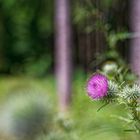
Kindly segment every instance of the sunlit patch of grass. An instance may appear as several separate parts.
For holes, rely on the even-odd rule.
[[[39,79],[26,77],[1,77],[0,80],[0,101],[1,101],[7,97],[7,96],[17,92],[20,91],[27,89],[27,90],[34,89],[41,90],[45,92],[45,93],[50,95],[51,97],[52,93],[53,95],[55,91],[55,87],[54,84],[55,86],[54,78],[51,77],[53,76],[48,76],[43,79]]]

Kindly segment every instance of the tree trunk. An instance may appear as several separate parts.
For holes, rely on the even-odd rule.
[[[67,111],[68,107],[69,107],[71,92],[71,86],[72,68],[72,53],[71,55],[72,48],[71,29],[70,10],[70,0],[55,0],[55,54],[56,60],[55,58],[56,65],[55,65],[57,85],[57,89],[59,106],[60,111],[63,112]]]
[[[139,78],[138,81],[140,84],[140,61],[139,63],[140,59],[140,36],[136,36],[138,37],[134,37],[131,41],[130,52],[131,53],[130,56],[131,54],[130,58],[131,68],[132,70],[138,77]],[[132,0],[130,5],[131,5],[130,21],[131,29],[135,36],[135,34],[140,34],[140,0]]]

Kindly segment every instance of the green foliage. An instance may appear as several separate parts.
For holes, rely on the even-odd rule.
[[[33,58],[25,63],[23,66],[23,69],[20,71],[22,71],[28,75],[29,76],[33,76],[33,77],[37,76],[40,77],[44,75],[48,72],[50,68],[52,63],[51,56],[48,54],[46,57],[45,55],[41,57],[38,59],[33,59]]]
[[[116,98],[118,97],[119,89],[120,88],[117,83],[114,82],[110,80],[111,81],[108,81],[109,86],[108,90],[109,88],[108,93],[108,95],[102,100],[106,102],[106,103],[115,102]]]
[[[128,23],[124,17],[121,17],[120,15],[121,11],[123,16],[125,14],[124,10],[120,9],[120,7],[122,8],[123,7],[127,12],[127,1],[123,2],[119,0],[87,0],[83,1],[81,0],[77,0],[74,4],[73,21],[78,29],[79,29],[78,32],[83,33],[88,36],[89,34],[89,38],[93,38],[93,35],[96,39],[96,33],[98,39],[102,40],[100,37],[98,38],[98,32],[103,38],[104,36],[104,46],[101,46],[104,53],[100,53],[99,49],[97,47],[99,46],[97,42],[97,46],[94,47],[98,49],[97,50],[95,49],[95,59],[90,64],[92,68],[95,67],[102,68],[102,66],[106,65],[106,63],[110,62],[116,65],[116,67],[128,67],[124,61],[124,59],[121,54],[120,47],[124,48],[126,46],[121,45],[119,45],[127,39],[131,38],[131,34],[128,31],[127,23]],[[117,22],[122,22],[122,19],[124,24],[126,25],[122,25]]]
[[[110,48],[113,48],[117,46],[118,41],[122,41],[131,37],[131,34],[127,32],[123,31],[125,32],[121,32],[115,33],[111,32],[107,38],[108,44]]]
[[[121,15],[120,13],[125,14],[124,9],[125,7],[127,13],[127,4],[129,4],[125,1],[122,2],[121,0],[82,0],[75,0],[77,1],[73,1],[73,21],[77,26],[77,27],[79,30],[79,32],[83,32],[90,33],[94,31],[98,31],[103,32],[106,34],[106,29],[118,31],[120,31],[123,29],[127,30],[127,20],[120,16]],[[117,24],[116,20],[117,21],[121,21],[124,20],[124,25],[120,24]],[[121,4],[121,8],[120,6]],[[121,19],[122,18],[124,19]]]
[[[125,65],[121,67],[114,62],[106,62],[103,67],[101,72],[106,75],[107,75],[108,78],[115,81],[117,83],[121,85],[121,84],[125,84],[127,83],[131,85],[134,83],[137,78],[135,74],[132,73],[130,69],[129,69],[127,65],[123,64]]]
[[[0,68],[0,71],[3,72],[11,73],[15,74],[20,73],[25,73],[30,70],[25,70],[23,69],[28,69],[30,68],[26,66],[30,63],[31,70],[30,71],[34,70],[34,74],[32,75],[43,75],[46,73],[45,70],[50,68],[50,64],[48,66],[48,63],[52,63],[51,58],[52,50],[52,46],[53,22],[53,1],[49,0],[24,0],[20,1],[16,0],[1,0],[0,3],[0,20],[1,18],[0,24],[1,28],[0,32],[3,36],[0,37],[0,48],[2,56],[0,55],[2,62],[1,62],[4,66]],[[34,67],[38,67],[41,69],[40,67],[40,63],[44,63],[45,59],[47,62],[47,57],[49,62],[43,67],[40,71],[36,68],[31,68]],[[36,60],[40,62],[36,63]]]
[[[106,28],[106,24],[104,20],[103,19],[103,12],[101,11],[99,5],[97,8],[97,3],[94,1],[89,0],[83,1],[79,0],[75,2],[74,5],[73,10],[74,8],[73,13],[73,21],[77,26],[77,27],[79,30],[79,32],[83,32],[90,33],[94,31],[99,30],[104,31],[104,28]]]

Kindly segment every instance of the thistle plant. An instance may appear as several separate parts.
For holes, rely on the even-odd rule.
[[[87,83],[87,88],[86,88],[88,96],[93,100],[96,100],[105,102],[105,103],[99,110],[103,107],[108,104],[110,104],[113,102],[119,105],[124,105],[128,113],[129,114],[127,119],[125,118],[122,120],[127,120],[127,124],[128,122],[130,123],[132,128],[128,131],[134,131],[138,133],[140,133],[140,87],[136,84],[128,84],[125,82],[119,83],[121,82],[116,82],[116,80],[111,79],[111,80],[106,76],[100,73],[95,73],[95,74],[91,76]],[[121,119],[123,118],[122,116]]]

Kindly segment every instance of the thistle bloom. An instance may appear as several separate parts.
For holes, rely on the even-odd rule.
[[[88,97],[89,95],[92,99],[96,100],[101,99],[105,96],[107,95],[108,89],[108,82],[107,77],[103,76],[105,75],[99,74],[95,74],[88,80],[87,85],[87,89]]]

